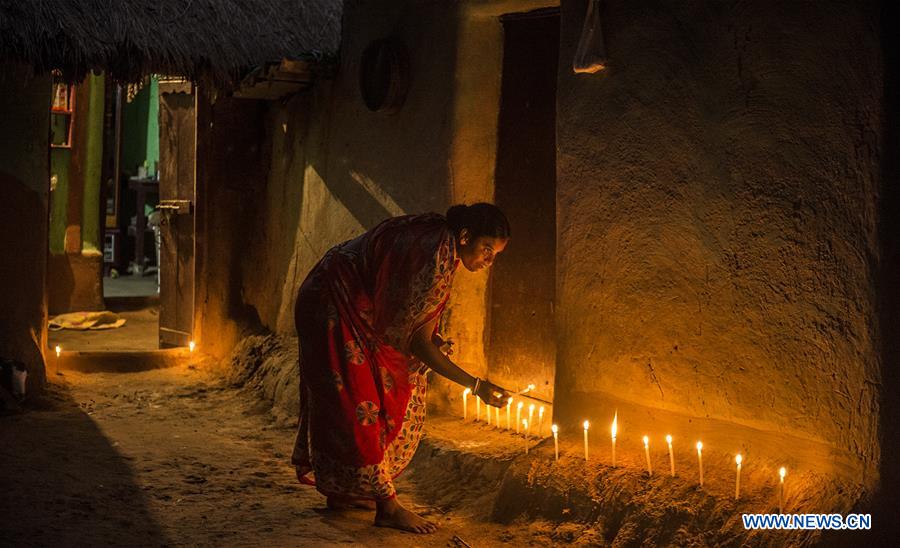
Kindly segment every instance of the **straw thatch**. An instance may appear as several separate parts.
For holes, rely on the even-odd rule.
[[[0,58],[27,63],[38,73],[58,68],[66,79],[78,82],[89,70],[102,70],[119,82],[137,81],[149,73],[173,74],[218,85],[233,85],[248,70],[268,62],[283,59],[320,59],[335,56],[339,47],[342,0],[0,0]]]

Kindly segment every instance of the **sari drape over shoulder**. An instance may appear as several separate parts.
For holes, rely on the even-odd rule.
[[[292,459],[301,481],[315,486],[325,495],[351,498],[382,499],[395,496],[393,480],[409,463],[421,438],[425,412],[426,366],[410,355],[409,347],[413,333],[441,314],[449,296],[453,276],[457,265],[455,240],[442,215],[431,214],[390,218],[365,234],[332,248],[312,270],[300,288],[294,314],[301,347],[300,421]]]

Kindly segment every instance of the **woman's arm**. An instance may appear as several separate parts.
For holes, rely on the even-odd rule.
[[[431,340],[431,335],[434,330],[437,321],[437,317],[420,328],[414,333],[410,343],[410,350],[412,354],[441,376],[465,387],[475,388],[476,378],[458,366],[440,351]],[[479,390],[481,399],[495,406],[501,406],[506,404],[506,395],[504,390],[482,379],[480,386],[485,387]],[[499,398],[495,392],[502,394]]]

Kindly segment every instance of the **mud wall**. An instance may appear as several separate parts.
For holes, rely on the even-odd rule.
[[[0,135],[0,231],[4,236],[0,241],[0,317],[0,356],[25,362],[28,373],[28,391],[42,388],[45,378],[44,353],[47,336],[46,328],[47,306],[45,292],[48,243],[49,146],[50,76],[34,76],[24,66],[4,63],[0,76],[0,120],[4,121]]]
[[[563,1],[558,91],[558,329],[557,400],[561,416],[575,422],[611,398],[823,442],[847,454],[856,463],[863,483],[872,484],[880,450],[876,441],[880,374],[877,350],[875,278],[877,201],[881,152],[882,66],[876,14],[857,4],[667,2],[663,3],[605,2],[602,17],[610,68],[594,75],[573,75],[571,65],[585,10],[585,1]]]

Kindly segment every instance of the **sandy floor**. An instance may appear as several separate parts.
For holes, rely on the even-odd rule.
[[[186,367],[137,373],[84,374],[69,372],[52,378],[47,397],[38,410],[0,417],[0,516],[0,545],[175,545],[280,546],[344,544],[374,546],[464,546],[454,535],[472,545],[524,545],[548,540],[525,527],[489,524],[475,517],[490,509],[465,507],[465,497],[454,508],[429,506],[413,479],[424,475],[412,473],[398,483],[402,500],[441,524],[438,534],[426,537],[371,527],[371,511],[327,512],[321,495],[297,483],[288,461],[294,431],[273,426],[268,414],[247,394],[220,384],[217,376]]]

